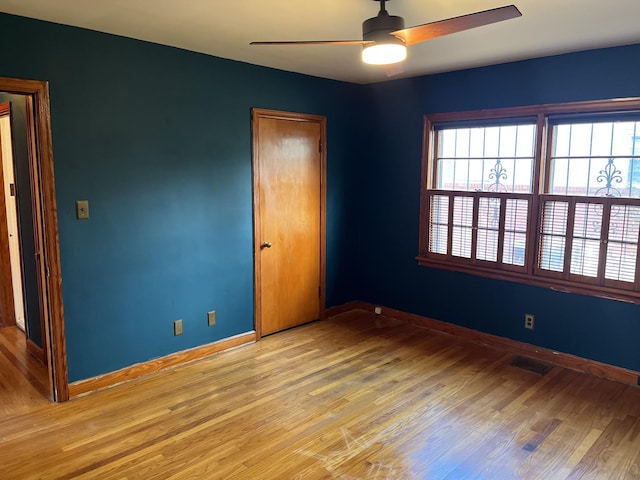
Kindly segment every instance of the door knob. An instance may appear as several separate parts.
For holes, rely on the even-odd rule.
[[[273,245],[269,242],[264,242],[263,244],[262,242],[261,248],[271,248],[272,246]]]

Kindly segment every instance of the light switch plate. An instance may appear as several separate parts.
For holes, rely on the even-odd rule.
[[[209,311],[207,315],[208,317],[208,326],[214,326],[216,323],[216,312],[214,311]]]
[[[183,320],[181,319],[179,320],[175,320],[174,323],[174,336],[178,336],[183,334]]]
[[[89,204],[88,200],[80,200],[76,201],[76,213],[77,219],[88,219],[89,217]]]

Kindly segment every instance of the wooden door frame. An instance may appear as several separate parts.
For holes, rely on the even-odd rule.
[[[252,116],[252,141],[253,207],[254,233],[254,316],[256,336],[257,341],[262,337],[261,281],[261,257],[260,253],[261,235],[260,177],[259,164],[257,157],[259,151],[258,146],[259,141],[257,124],[260,118],[266,118],[304,122],[315,122],[320,124],[320,139],[321,143],[320,162],[320,264],[320,320],[325,318],[326,266],[326,117],[321,115],[306,114],[265,109],[253,108],[251,112]]]
[[[27,103],[27,130],[29,137],[29,162],[32,206],[34,217],[34,230],[36,242],[36,255],[38,263],[38,281],[41,309],[42,338],[49,381],[49,398],[55,401],[65,401],[69,399],[68,373],[67,366],[61,270],[52,144],[48,82],[7,78],[0,77],[0,92],[25,95]]]

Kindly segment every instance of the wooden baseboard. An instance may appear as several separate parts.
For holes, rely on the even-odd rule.
[[[36,344],[30,339],[27,339],[26,344],[28,353],[38,360],[41,364],[45,365],[45,358],[44,349]]]
[[[468,328],[382,306],[382,314],[400,321],[442,333],[458,337],[465,340],[522,355],[555,365],[607,379],[635,386],[640,386],[640,372],[635,371],[568,354],[474,330]],[[345,305],[358,305],[359,308],[373,313],[375,306],[364,302],[354,302]]]
[[[193,361],[202,359],[216,353],[247,344],[256,342],[256,331],[251,331],[212,343],[179,352],[128,367],[96,377],[71,383],[69,387],[70,398],[109,387],[172,367],[182,365]]]
[[[336,316],[343,313],[349,312],[353,310],[367,310],[369,307],[371,305],[365,302],[357,301],[353,301],[342,305],[336,306],[331,307],[325,310],[325,317],[328,318]]]

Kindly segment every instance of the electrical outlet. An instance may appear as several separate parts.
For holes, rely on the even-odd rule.
[[[208,322],[208,326],[212,326],[216,325],[216,311],[209,311],[207,314]]]
[[[181,320],[178,320],[174,321],[174,336],[178,336],[183,334],[183,320],[179,319]]]
[[[526,329],[532,330],[534,329],[535,317],[533,314],[525,314],[525,325],[524,325]]]

